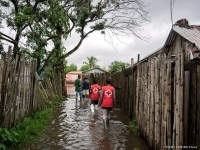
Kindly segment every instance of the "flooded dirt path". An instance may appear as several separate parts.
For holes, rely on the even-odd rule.
[[[93,114],[90,111],[89,100],[85,100],[81,102],[79,100],[76,104],[74,97],[65,101],[64,100],[61,106],[57,109],[55,111],[53,115],[53,119],[44,133],[43,137],[39,141],[33,142],[25,146],[20,148],[20,150],[148,150],[148,148],[144,141],[139,137],[135,136],[130,132],[128,124],[128,120],[120,109],[116,108],[111,111],[111,117],[110,124],[108,129],[104,129],[103,124],[102,116],[102,112],[101,108],[98,108],[98,111]]]

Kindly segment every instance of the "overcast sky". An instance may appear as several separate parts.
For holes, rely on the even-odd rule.
[[[98,60],[97,64],[102,68],[104,67],[108,68],[109,65],[114,61],[120,61],[128,63],[131,63],[131,58],[133,58],[136,63],[138,54],[140,54],[140,60],[163,46],[169,33],[171,29],[172,25],[170,10],[170,0],[144,0],[147,5],[149,5],[147,9],[151,18],[151,22],[147,23],[143,26],[144,29],[142,33],[143,36],[150,37],[150,40],[147,42],[141,40],[133,36],[131,38],[125,37],[121,37],[120,40],[121,42],[113,38],[114,43],[113,45],[106,41],[108,38],[107,36],[105,41],[105,36],[99,33],[100,32],[95,32],[89,35],[83,42],[80,48],[75,52],[67,58],[69,65],[73,63],[77,65],[79,70],[83,63],[83,62],[87,61],[87,57],[95,56]],[[178,20],[185,18],[188,20],[190,25],[200,25],[200,17],[199,12],[200,0],[174,0],[173,15],[173,24]],[[79,35],[72,34],[70,38],[64,43],[67,51],[71,50],[76,45],[79,40]],[[9,35],[12,35],[12,33],[8,31]]]
[[[144,24],[144,29],[142,33],[143,36],[149,36],[150,38],[149,42],[143,41],[135,37],[130,38],[124,37],[120,37],[121,42],[114,40],[114,46],[110,44],[105,40],[103,35],[97,32],[89,35],[84,41],[80,48],[74,53],[67,58],[69,64],[73,63],[77,65],[79,70],[82,65],[84,61],[87,61],[87,57],[95,56],[98,60],[97,64],[102,68],[104,67],[108,68],[112,61],[120,61],[130,63],[132,57],[136,61],[139,53],[141,59],[146,56],[157,50],[164,45],[166,39],[172,26],[170,11],[170,0],[145,0],[146,4],[150,4],[148,8],[151,18],[151,22]],[[173,10],[173,23],[180,19],[185,18],[188,20],[190,25],[200,25],[200,17],[199,12],[200,0],[175,0]],[[72,35],[70,39],[65,43],[66,49],[69,50],[74,47],[77,42],[78,36]]]

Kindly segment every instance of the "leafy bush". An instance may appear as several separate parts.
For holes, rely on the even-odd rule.
[[[130,128],[130,129],[133,133],[135,135],[139,135],[138,127],[137,122],[134,118],[129,124]]]
[[[38,112],[37,112],[31,117],[26,117],[22,123],[16,126],[15,131],[20,135],[18,139],[19,139],[20,143],[19,141],[18,145],[22,145],[30,141],[37,139],[41,136],[42,132],[45,128],[49,121],[51,117],[52,111],[54,109],[50,108],[48,108]]]
[[[46,127],[48,123],[51,118],[51,113],[52,115],[53,109],[57,106],[62,102],[62,98],[57,95],[55,95],[54,99],[53,97],[54,104],[52,104],[48,106],[44,109],[36,113],[29,117],[26,117],[23,122],[18,124],[16,127],[9,130],[5,128],[0,128],[0,150],[5,150],[9,148],[16,147],[24,144],[37,139],[41,136],[42,132]]]
[[[5,150],[9,148],[16,147],[37,139],[41,136],[42,132],[46,127],[51,117],[51,116],[53,109],[51,108],[47,108],[39,112],[36,112],[33,116],[29,117],[26,117],[23,122],[19,124],[14,128],[13,128],[9,131],[8,129],[4,128],[0,128],[0,150]]]
[[[0,149],[5,150],[6,150],[7,145],[16,145],[18,143],[18,139],[19,135],[16,131],[12,130],[10,131],[9,132],[7,128],[0,128]]]

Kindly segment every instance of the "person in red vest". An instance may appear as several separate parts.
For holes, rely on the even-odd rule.
[[[96,111],[98,108],[98,102],[100,94],[101,87],[97,84],[98,82],[95,78],[94,81],[94,85],[93,83],[90,87],[90,92],[91,106],[91,111],[93,114],[95,109]]]
[[[111,84],[111,79],[109,78],[106,79],[106,84],[107,84],[106,86],[102,86],[102,91],[101,89],[100,95],[99,104],[103,110],[103,120],[105,129],[107,129],[107,128],[109,124],[110,116],[110,112],[113,107],[114,107],[115,103],[115,89]]]

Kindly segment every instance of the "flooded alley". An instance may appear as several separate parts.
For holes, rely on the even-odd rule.
[[[43,137],[39,141],[33,142],[25,146],[20,148],[20,150],[148,150],[148,148],[144,141],[139,137],[135,136],[131,133],[129,129],[128,120],[120,109],[116,108],[111,111],[111,117],[110,124],[108,129],[104,129],[103,125],[102,116],[102,111],[100,107],[93,115],[90,111],[90,103],[88,99],[81,101],[76,102],[74,98],[70,98],[65,101],[63,101],[62,105],[57,108],[53,114],[53,118],[49,125],[45,131]]]

